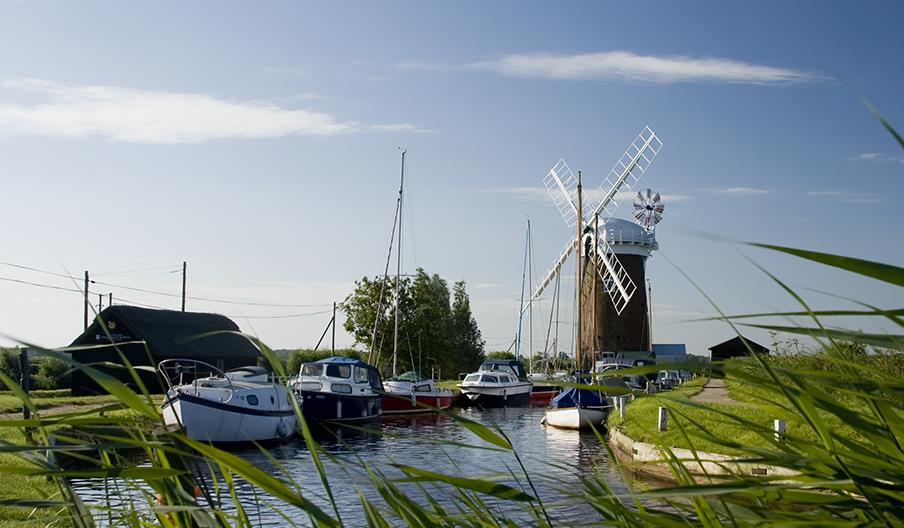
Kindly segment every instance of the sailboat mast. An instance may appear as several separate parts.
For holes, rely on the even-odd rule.
[[[582,220],[582,194],[581,171],[578,171],[577,182],[577,235],[576,242],[579,246],[576,248],[577,274],[576,280],[577,294],[577,308],[575,316],[577,321],[576,327],[575,352],[575,363],[578,376],[580,375],[581,365],[581,348],[582,326],[582,302],[581,295],[582,291],[583,275],[582,270],[583,248],[582,233],[583,229]]]
[[[529,348],[528,353],[529,369],[529,373],[533,374],[533,353],[534,351],[532,343],[533,331],[533,320],[532,309],[533,303],[529,301],[528,309],[529,321]],[[528,262],[528,284],[533,284],[532,273],[532,244],[530,224],[529,218],[527,221],[527,228],[528,250],[527,254]]]
[[[403,212],[402,205],[404,181],[405,158],[407,150],[402,149],[401,158],[401,170],[399,194],[398,238],[399,240],[397,256],[396,290],[395,295],[395,313],[392,376],[397,377],[397,371],[398,343],[399,331],[399,315],[400,287],[401,261],[403,248],[402,237],[402,228]]]
[[[520,353],[521,337],[524,309],[524,301],[525,281],[527,266],[528,250],[530,231],[530,223],[528,218],[527,223],[527,229],[525,241],[525,249],[522,273],[521,296],[519,307],[519,314],[518,329],[515,342],[515,351],[516,359],[520,360]]]

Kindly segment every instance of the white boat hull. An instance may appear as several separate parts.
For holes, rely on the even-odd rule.
[[[609,408],[584,408],[572,407],[570,408],[547,409],[545,416],[545,424],[558,428],[569,429],[588,429],[592,426],[598,428],[602,427],[609,413]]]
[[[207,400],[199,397],[183,394],[179,394],[165,402],[163,408],[163,416],[166,424],[180,426],[188,437],[197,440],[218,443],[260,442],[284,439],[294,435],[298,427],[297,418],[293,410],[259,410]]]

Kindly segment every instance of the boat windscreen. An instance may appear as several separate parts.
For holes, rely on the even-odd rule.
[[[322,375],[323,371],[323,364],[310,363],[303,365],[301,373],[303,376],[307,376],[318,377]]]

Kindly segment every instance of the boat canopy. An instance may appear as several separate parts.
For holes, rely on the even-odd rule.
[[[607,404],[606,398],[601,392],[585,389],[580,389],[573,387],[569,387],[564,389],[561,393],[552,399],[551,403],[551,407],[556,408],[595,407],[601,407]]]
[[[366,371],[368,375],[367,380],[374,390],[383,390],[382,380],[378,370],[374,367],[356,358],[344,356],[333,356],[313,362],[302,364],[301,369],[301,374],[306,375],[308,374],[305,368],[308,365],[322,365],[327,376],[331,376],[331,367],[348,367],[348,375],[344,374],[340,376],[346,378],[351,377],[351,367],[355,367]],[[321,371],[315,375],[322,375],[324,371]]]
[[[521,362],[515,359],[487,359],[480,366],[479,370],[490,371],[512,371],[521,380],[526,379],[526,373]]]

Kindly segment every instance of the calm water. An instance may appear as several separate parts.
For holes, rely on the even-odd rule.
[[[317,437],[328,457],[322,457],[329,475],[331,488],[346,526],[364,525],[358,490],[380,507],[384,504],[362,468],[362,460],[391,479],[404,477],[392,464],[397,463],[459,476],[478,477],[515,473],[522,484],[527,485],[513,454],[467,447],[488,445],[447,416],[424,415],[415,417],[386,418],[364,425],[365,431],[341,427],[319,432]],[[566,493],[577,489],[576,472],[600,472],[617,493],[626,491],[625,483],[610,462],[607,451],[594,434],[559,430],[538,425],[545,409],[535,407],[483,410],[475,409],[457,410],[461,415],[484,424],[498,426],[507,436],[517,451],[554,522],[572,525],[596,519],[591,509],[569,498]],[[275,475],[286,473],[301,486],[303,494],[327,512],[332,511],[308,450],[301,439],[269,450],[276,463],[256,450],[237,451],[240,455]],[[252,522],[261,526],[285,526],[283,515],[302,525],[309,524],[305,512],[271,497],[263,496],[248,483],[236,481],[237,493]],[[141,490],[127,487],[123,482],[86,479],[73,483],[84,502],[97,506],[148,508]],[[457,503],[447,486],[430,484],[426,488],[442,505]],[[414,484],[402,484],[402,489],[421,504],[427,502]],[[506,515],[528,522],[531,514],[511,509],[510,503],[505,503]],[[209,472],[199,464],[198,474],[209,483],[212,479]],[[97,517],[99,524],[107,524],[104,514]],[[516,485],[510,475],[503,482]],[[228,496],[223,498],[224,505],[230,502]],[[487,498],[489,504],[501,505]]]

